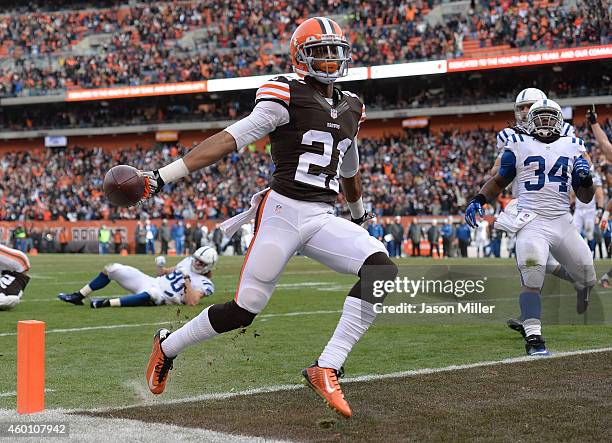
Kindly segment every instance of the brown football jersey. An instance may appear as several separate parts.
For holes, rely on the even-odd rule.
[[[0,272],[0,295],[7,296],[16,296],[20,295],[22,290],[24,290],[29,282],[30,278],[26,274],[14,271],[5,270]]]
[[[339,190],[338,177],[343,156],[351,146],[361,124],[365,117],[365,107],[357,96],[351,93],[334,88],[333,104],[329,103],[324,96],[303,80],[296,80],[283,77],[277,77],[263,85],[257,92],[256,102],[267,100],[278,102],[289,111],[289,122],[277,128],[269,134],[271,145],[271,153],[275,168],[270,187],[282,195],[299,200],[334,203]]]

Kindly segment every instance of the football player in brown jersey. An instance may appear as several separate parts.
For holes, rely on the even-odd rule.
[[[30,263],[27,256],[21,251],[0,245],[0,310],[9,310],[15,307],[19,302],[23,294],[23,291],[29,282],[30,278],[27,274],[30,268]]]
[[[251,209],[223,223],[222,227],[229,236],[241,225],[255,219],[255,234],[244,260],[234,300],[208,307],[198,316],[173,333],[163,328],[156,333],[146,375],[150,390],[156,394],[163,392],[174,358],[188,346],[234,329],[250,325],[257,314],[264,309],[287,262],[297,251],[339,272],[357,275],[359,279],[347,296],[337,328],[316,362],[302,371],[306,383],[322,397],[333,410],[348,418],[352,413],[338,382],[346,356],[375,319],[372,295],[373,281],[368,280],[366,267],[376,267],[377,279],[394,279],[398,269],[389,258],[383,244],[371,237],[360,225],[370,217],[362,202],[356,134],[365,118],[365,107],[357,96],[334,87],[334,81],[348,74],[350,47],[339,24],[322,16],[305,20],[295,31],[290,42],[292,64],[299,79],[277,77],[264,83],[257,91],[254,109],[250,115],[200,143],[182,158],[157,170],[141,172],[147,179],[143,200],[159,192],[165,184],[178,180],[269,134],[275,168],[270,187],[254,195]],[[352,221],[334,216],[333,205],[340,190],[340,183],[349,206]]]

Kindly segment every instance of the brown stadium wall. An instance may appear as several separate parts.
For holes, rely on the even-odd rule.
[[[98,253],[98,230],[104,225],[112,231],[118,230],[122,233],[123,243],[129,253],[133,254],[136,250],[135,239],[136,220],[100,220],[98,221],[79,221],[75,222],[59,221],[40,221],[12,222],[0,221],[0,243],[14,247],[11,241],[11,233],[17,226],[24,226],[29,233],[34,228],[41,231],[46,230],[54,237],[53,250],[59,252],[59,236],[62,229],[66,229],[68,242],[67,253]],[[463,222],[463,216],[402,216],[402,224],[406,230],[415,218],[421,225],[428,225],[434,220],[440,225],[444,223],[450,218],[456,223]],[[193,226],[198,222],[202,225],[206,225],[211,233],[215,229],[215,225],[224,220],[183,220]],[[421,243],[421,255],[428,255],[430,246],[424,239]],[[404,251],[410,255],[412,247],[409,241],[404,241]],[[382,221],[389,224],[394,217],[381,217]],[[162,219],[152,219],[151,222],[159,227]],[[160,251],[159,239],[156,243],[156,251]],[[113,238],[111,234],[111,245],[110,250],[114,251],[112,242]],[[488,216],[488,221],[492,224],[493,218]]]

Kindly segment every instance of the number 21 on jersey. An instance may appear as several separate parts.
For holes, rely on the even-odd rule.
[[[335,146],[332,133],[316,130],[310,130],[305,132],[302,138],[302,144],[308,146],[312,146],[315,142],[323,144],[324,152],[320,154],[312,152],[307,152],[300,155],[298,165],[294,179],[297,181],[321,188],[330,189],[339,193],[339,185],[337,179],[341,162],[344,155],[347,150],[352,144],[352,140],[347,138],[342,140]],[[309,172],[311,165],[322,167],[326,171],[321,173],[313,173]]]

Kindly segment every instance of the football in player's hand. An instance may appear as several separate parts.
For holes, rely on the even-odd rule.
[[[103,186],[105,197],[114,205],[122,207],[132,206],[138,203],[144,195],[145,187],[145,178],[139,174],[136,168],[126,165],[119,165],[110,169],[105,176]]]

